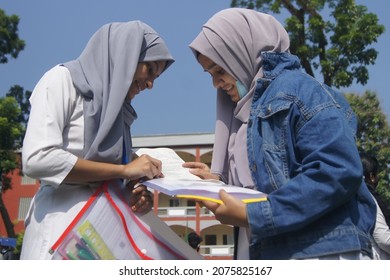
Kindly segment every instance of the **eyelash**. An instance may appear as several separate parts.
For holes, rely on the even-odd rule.
[[[215,70],[215,74],[214,74],[210,72],[209,73],[213,78],[216,74],[219,75],[223,75],[227,72],[221,67],[220,67],[216,69]]]
[[[153,76],[155,72],[153,66],[152,65],[148,63],[147,66],[148,64],[148,70],[149,74]]]
[[[225,72],[226,71],[222,68],[221,68],[217,70],[217,72],[219,75],[223,75]]]

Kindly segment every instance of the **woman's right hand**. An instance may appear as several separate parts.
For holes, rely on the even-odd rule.
[[[150,179],[163,177],[162,170],[162,162],[159,160],[149,156],[150,155],[141,155],[132,161],[128,164],[124,166],[125,168],[125,178],[132,181],[140,179]]]
[[[205,163],[199,162],[186,162],[182,164],[183,167],[188,168],[189,168],[189,172],[201,178],[202,179],[214,179],[219,180],[219,176],[210,172],[210,168]]]
[[[142,155],[125,165],[114,164],[87,160],[79,158],[76,163],[63,182],[67,183],[96,182],[120,178],[135,182],[136,183],[141,180],[145,180],[163,177],[162,170],[162,162],[159,160],[146,155]]]

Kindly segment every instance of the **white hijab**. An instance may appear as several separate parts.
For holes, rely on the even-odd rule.
[[[174,61],[165,43],[151,27],[140,21],[132,21],[128,22],[117,22],[104,25],[92,36],[81,55],[75,60],[62,64],[69,69],[74,85],[78,93],[84,97],[84,158],[97,161],[116,163],[121,163],[124,155],[129,159],[131,152],[131,143],[130,126],[137,116],[129,101],[125,101],[128,91],[133,79],[138,63],[144,61],[155,61],[162,60],[167,61],[165,69],[171,65]]]
[[[249,89],[248,93],[236,104],[232,102],[229,96],[221,89],[217,89],[217,116],[211,172],[221,175],[225,182],[246,187],[253,187],[253,182],[250,173],[247,154],[246,133],[251,103],[257,80],[262,77],[262,62],[261,53],[266,51],[273,52],[286,52],[289,48],[289,36],[281,24],[273,16],[251,10],[240,8],[230,8],[218,12],[204,24],[200,33],[190,45],[196,57],[200,53],[212,60]]]

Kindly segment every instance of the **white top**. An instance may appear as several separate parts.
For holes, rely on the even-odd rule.
[[[390,258],[390,230],[388,225],[387,224],[382,211],[381,210],[376,200],[375,200],[377,207],[376,223],[375,226],[374,230],[373,237],[376,243],[374,247],[374,258],[379,259],[385,259],[389,260]]]
[[[25,223],[27,227],[24,237],[21,259],[51,259],[49,252],[51,247],[93,193],[93,189],[85,185],[71,184],[73,185],[61,184],[76,162],[78,157],[82,157],[84,137],[83,99],[76,92],[68,69],[60,66],[55,66],[44,75],[36,86],[30,99],[31,109],[29,120],[22,151],[23,172],[30,177],[41,180],[41,185],[31,204]]]
[[[45,183],[57,187],[64,179],[73,167],[76,162],[78,156],[82,156],[84,139],[83,99],[77,93],[73,86],[70,74],[67,68],[59,66],[55,66],[43,76],[36,86],[30,99],[31,107],[30,115],[22,150],[23,168],[24,173],[33,178],[45,181]]]

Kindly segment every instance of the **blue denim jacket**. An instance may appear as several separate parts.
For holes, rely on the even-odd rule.
[[[248,219],[251,233],[250,255],[251,259],[295,259],[312,258],[352,251],[358,251],[371,256],[371,236],[375,223],[376,207],[362,178],[362,168],[355,140],[356,118],[347,102],[342,95],[319,83],[314,79],[300,70],[300,63],[297,57],[287,53],[263,53],[264,77],[258,81],[252,104],[247,133],[248,154],[252,178],[258,190],[268,194],[268,201],[247,204]]]

